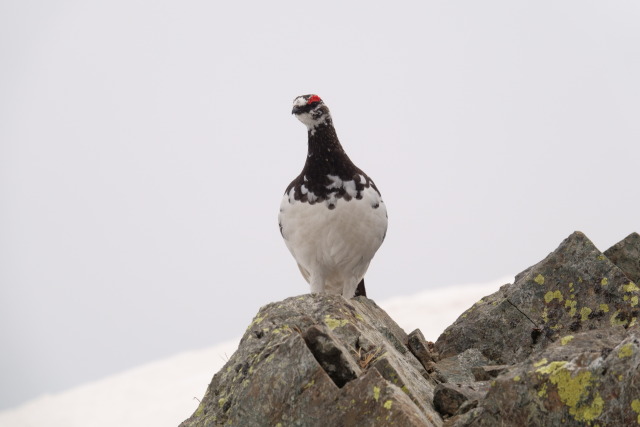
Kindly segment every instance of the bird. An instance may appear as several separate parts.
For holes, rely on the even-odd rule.
[[[306,160],[300,174],[287,186],[281,202],[278,219],[280,231],[304,278],[310,286],[311,293],[321,293],[338,294],[347,299],[357,296],[366,296],[364,277],[372,259],[386,237],[388,218],[386,206],[377,187],[371,178],[351,161],[339,141],[329,109],[317,94],[300,95],[294,99],[292,113],[307,127],[308,145]]]

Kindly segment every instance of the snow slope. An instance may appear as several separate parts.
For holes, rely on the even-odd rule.
[[[0,412],[0,427],[105,427],[176,426],[194,411],[214,373],[218,371],[237,348],[239,338],[202,350],[186,352],[167,359],[147,364],[116,375],[57,394],[44,396],[13,409]],[[419,327],[428,340],[433,340],[466,309],[482,297],[494,292],[503,284],[509,282],[510,277],[493,282],[482,284],[471,284],[425,291],[416,295],[392,298],[378,303],[407,333]]]

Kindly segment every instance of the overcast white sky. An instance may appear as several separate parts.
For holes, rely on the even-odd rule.
[[[306,130],[290,113],[294,96],[317,92],[331,108],[338,134],[351,158],[377,182],[389,210],[389,232],[367,275],[367,291],[374,300],[467,282],[480,283],[515,274],[544,257],[575,229],[585,232],[602,251],[640,227],[639,167],[640,147],[640,5],[637,1],[369,2],[226,2],[3,0],[0,5],[0,409],[186,350],[201,348],[240,335],[261,304],[309,291],[277,230],[277,212],[283,189],[302,168],[306,149]]]

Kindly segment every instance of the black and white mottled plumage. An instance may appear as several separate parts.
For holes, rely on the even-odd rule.
[[[341,294],[346,298],[366,294],[364,287],[364,276],[371,260],[383,241],[387,231],[387,211],[379,191],[371,179],[349,159],[339,141],[333,125],[329,110],[318,95],[304,95],[295,98],[292,112],[308,129],[308,154],[303,170],[287,187],[280,206],[279,223],[281,232],[287,246],[294,257],[303,276],[310,285],[313,293],[323,292]]]

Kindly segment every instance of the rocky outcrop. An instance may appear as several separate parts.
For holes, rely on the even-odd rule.
[[[211,426],[220,424],[242,426],[292,426],[387,425],[410,426],[441,425],[442,419],[432,404],[436,382],[424,368],[433,363],[427,344],[419,332],[410,337],[381,309],[372,300],[362,297],[346,300],[338,295],[317,294],[290,298],[261,308],[243,337],[237,350],[221,371],[215,375],[198,409],[182,426]]]
[[[408,335],[372,301],[363,297],[348,300],[332,295],[306,295],[263,306],[247,329],[236,353],[214,377],[198,409],[182,426],[238,425],[303,426],[399,425],[403,426],[588,425],[611,426],[640,424],[640,329],[637,324],[640,290],[635,283],[640,275],[640,236],[634,233],[602,254],[581,232],[575,232],[542,261],[517,275],[513,284],[507,284],[467,309],[434,343],[427,342],[418,330]]]
[[[505,285],[497,292],[480,300],[460,316],[437,340],[435,347],[443,359],[437,365],[449,370],[452,363],[462,371],[469,370],[476,381],[460,378],[461,384],[471,386],[489,380],[489,387],[484,397],[463,401],[453,417],[446,419],[445,425],[459,426],[532,425],[537,426],[560,425],[583,425],[616,426],[640,424],[640,329],[638,325],[640,289],[630,277],[636,277],[640,260],[640,240],[637,233],[632,234],[603,254],[581,232],[575,232],[562,242],[557,249],[543,260],[516,276],[514,283]],[[466,362],[459,359],[467,353],[479,353],[478,362]],[[493,370],[495,379],[488,380]]]

